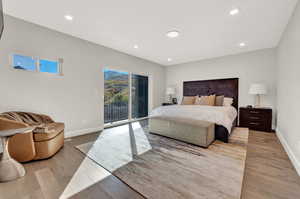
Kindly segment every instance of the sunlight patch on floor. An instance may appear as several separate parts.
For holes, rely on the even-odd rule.
[[[133,161],[134,157],[142,154],[152,149],[151,144],[150,144],[145,132],[139,122],[135,122],[109,129],[105,129],[103,133],[102,132],[94,143],[89,143],[78,146],[79,149],[87,153],[87,155],[97,162],[102,166],[112,172]]]
[[[98,165],[90,159],[87,156],[82,162],[63,192],[59,198],[62,199],[66,199],[95,184],[99,182],[107,177],[111,175],[110,173]]]

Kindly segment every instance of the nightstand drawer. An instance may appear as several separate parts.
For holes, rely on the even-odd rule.
[[[264,114],[264,111],[258,110],[252,110],[250,109],[245,111],[252,115],[255,115]]]
[[[241,123],[241,126],[250,128],[251,129],[260,131],[264,131],[266,130],[266,126],[264,122],[256,121],[257,122],[248,121],[244,123]]]
[[[260,115],[254,115],[256,116],[249,115],[247,118],[251,121],[259,121],[264,120],[264,117]]]
[[[263,114],[250,114],[249,112],[245,112],[247,113],[240,114],[240,119],[243,120],[247,120],[256,121],[263,120],[265,118]]]
[[[241,108],[240,113],[246,116],[247,117],[257,117],[270,116],[268,115],[272,112],[266,110],[252,109],[242,109]]]

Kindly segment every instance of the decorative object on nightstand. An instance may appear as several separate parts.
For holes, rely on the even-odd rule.
[[[172,95],[175,95],[175,88],[171,87],[168,87],[166,91],[166,93],[169,97],[169,103],[172,103]]]
[[[173,104],[178,104],[177,98],[173,98],[172,101]]]
[[[239,117],[240,121],[239,126],[242,127],[246,127],[250,129],[259,131],[272,132],[272,109],[270,108],[253,108],[241,107],[240,110]]]
[[[260,106],[261,108],[261,95],[263,95],[267,94],[267,90],[265,85],[263,84],[258,84],[256,83],[251,85],[249,90],[249,94],[256,95],[256,98],[255,107],[259,108]]]

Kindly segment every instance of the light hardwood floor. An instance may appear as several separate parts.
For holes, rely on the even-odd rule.
[[[77,150],[74,146],[97,139],[98,133],[93,134],[87,135],[67,140],[64,147],[57,155],[50,159],[42,161],[38,161],[25,164],[27,172],[25,177],[12,182],[0,184],[0,199],[31,198],[45,199],[60,198],[66,198],[71,195],[76,198],[125,199],[144,198],[142,196],[92,161]],[[275,134],[252,131],[250,131],[245,173],[242,194],[242,198],[249,199],[268,199],[299,198],[300,194],[300,178],[296,173]]]
[[[300,178],[297,174],[292,164],[277,137],[275,133],[266,133],[255,131],[250,131],[246,164],[242,193],[242,198],[245,199],[293,199],[300,198]]]

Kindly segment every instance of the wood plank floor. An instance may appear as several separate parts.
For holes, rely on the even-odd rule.
[[[42,161],[37,161],[25,164],[27,173],[25,177],[15,181],[7,183],[0,183],[0,199],[31,198],[45,199],[66,198],[73,195],[73,198],[90,198],[113,199],[126,199],[143,198],[143,197],[98,165],[78,151],[74,146],[91,141],[95,140],[99,134],[96,133],[71,139],[66,141],[65,146],[57,155],[50,159]],[[299,198],[300,194],[300,178],[296,173],[275,134],[263,133],[262,132],[250,131],[245,173],[242,194],[242,198],[249,199],[266,199],[270,198],[275,199],[290,199]]]
[[[297,174],[292,164],[278,139],[274,133],[266,133],[254,131],[250,131],[246,164],[242,193],[242,198],[245,199],[293,199],[300,198],[300,178]]]

